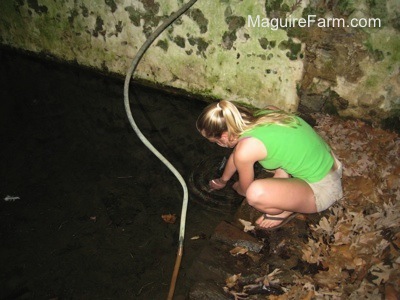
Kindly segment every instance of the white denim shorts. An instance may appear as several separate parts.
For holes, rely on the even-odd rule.
[[[317,182],[313,183],[308,183],[313,191],[315,199],[317,210],[319,212],[326,210],[328,208],[343,197],[343,192],[341,178],[342,178],[343,168],[342,163],[333,155],[335,160],[336,170],[332,170],[321,180]]]

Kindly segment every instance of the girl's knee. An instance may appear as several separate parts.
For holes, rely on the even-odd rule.
[[[246,192],[246,198],[248,203],[253,206],[261,202],[261,199],[265,197],[265,184],[261,184],[263,183],[259,180],[256,180],[251,183]]]

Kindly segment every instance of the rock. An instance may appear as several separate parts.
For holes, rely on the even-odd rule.
[[[197,259],[193,263],[188,272],[188,277],[195,282],[219,282],[224,283],[226,278],[234,274],[241,273],[242,271],[241,267],[236,264],[236,258],[229,254],[229,250],[231,250],[231,247],[216,241],[211,241],[201,252]]]
[[[217,283],[211,282],[199,282],[195,284],[194,284],[191,289],[189,295],[189,299],[192,300],[202,300],[202,299],[206,300],[211,299],[216,300],[220,300],[218,299],[224,300],[228,299],[223,290],[222,285],[221,287],[216,284]]]
[[[254,237],[244,232],[238,228],[224,221],[217,226],[211,240],[218,241],[229,245],[245,247],[251,251],[259,253],[264,245],[264,244]]]

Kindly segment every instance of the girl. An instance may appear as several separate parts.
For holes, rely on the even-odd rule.
[[[234,173],[238,172],[239,180],[232,185],[237,193],[246,197],[248,203],[264,214],[255,221],[259,227],[270,230],[280,227],[298,213],[313,213],[325,210],[342,197],[342,166],[323,139],[303,120],[299,117],[279,110],[274,106],[254,113],[248,109],[224,100],[207,106],[198,118],[196,126],[200,133],[211,142],[216,143],[220,146],[234,148],[228,160],[221,178],[212,179],[209,184],[212,189],[223,189]],[[254,162],[258,162],[266,169],[275,171],[272,178],[254,180]]]

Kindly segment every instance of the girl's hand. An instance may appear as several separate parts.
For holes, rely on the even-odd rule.
[[[226,185],[227,181],[222,180],[221,178],[216,178],[218,179],[214,179],[209,182],[209,185],[212,190],[218,190],[224,188]]]

